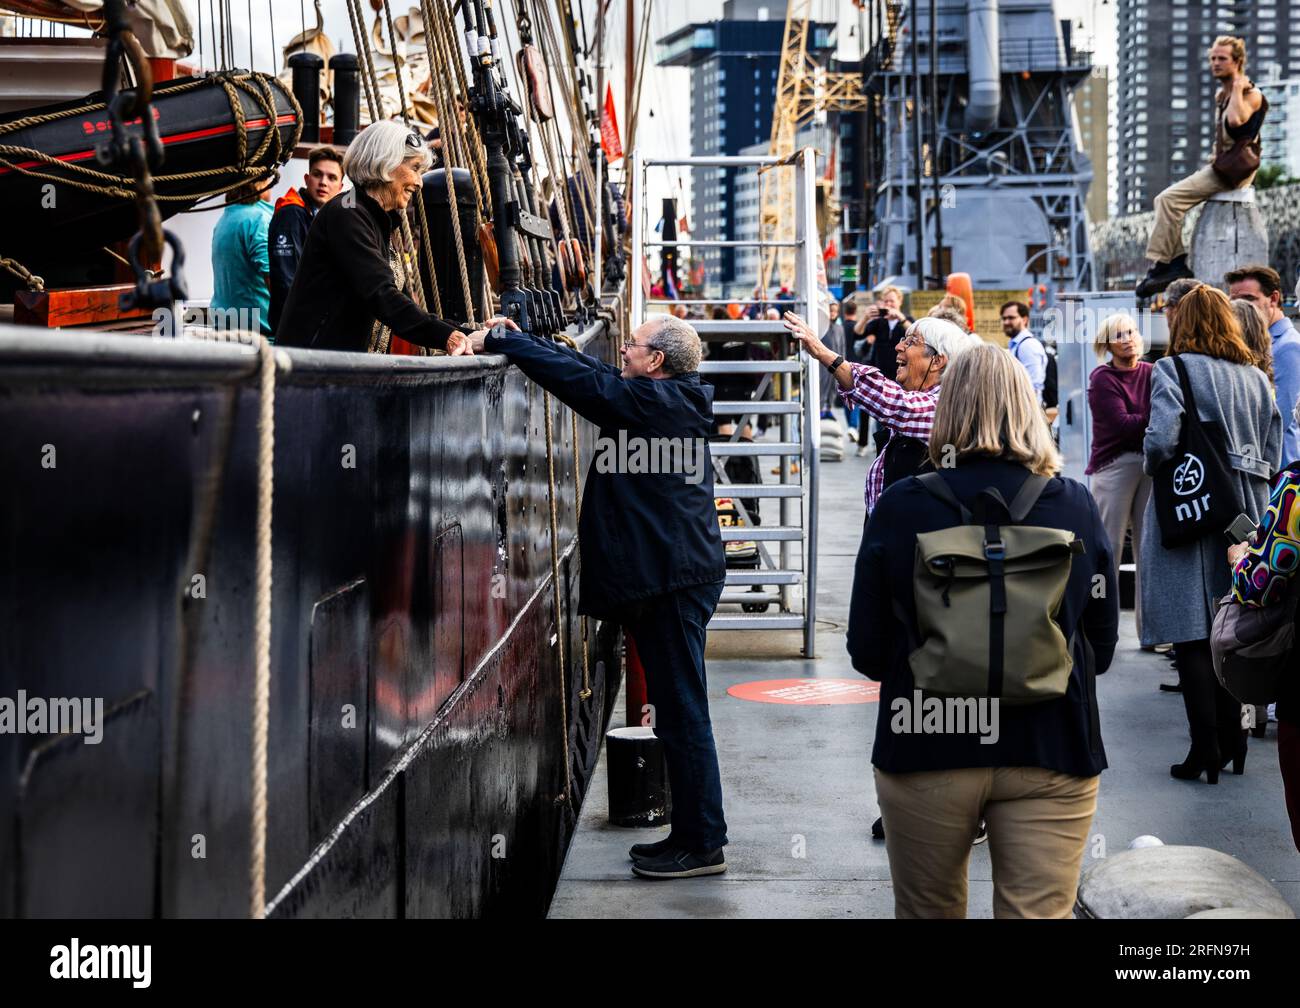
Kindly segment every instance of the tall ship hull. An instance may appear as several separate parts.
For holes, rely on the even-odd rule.
[[[554,404],[560,612],[553,591],[542,392],[514,369],[474,358],[377,357],[285,350],[275,395],[273,570],[266,849],[268,916],[538,916],[545,911],[618,684],[621,642],[608,627],[586,626],[578,615],[572,416]],[[256,357],[239,346],[65,333],[56,341],[6,327],[0,334],[0,458],[19,478],[0,504],[0,607],[7,625],[0,661],[0,697],[103,699],[101,737],[0,732],[0,915],[23,917],[246,916],[250,867],[253,600],[259,398]],[[590,353],[607,354],[613,330],[603,319],[582,336]],[[586,466],[595,431],[579,420],[577,460]]]

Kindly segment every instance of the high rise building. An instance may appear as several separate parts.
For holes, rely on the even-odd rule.
[[[691,68],[691,131],[693,156],[738,155],[743,149],[769,140],[787,5],[776,0],[726,0],[721,20],[684,25],[657,41],[657,63],[661,66],[686,66]],[[692,189],[692,238],[706,241],[735,236],[736,168],[693,168]],[[729,290],[740,278],[736,266],[736,249],[704,249],[696,259],[704,263],[707,288],[715,290],[721,285]],[[827,61],[836,44],[836,24],[816,22],[808,41],[815,61]]]
[[[1150,210],[1153,198],[1165,187],[1208,163],[1213,145],[1215,83],[1208,70],[1207,53],[1215,37],[1225,34],[1243,38],[1247,47],[1247,73],[1255,80],[1300,76],[1300,53],[1289,42],[1289,32],[1300,16],[1300,0],[1118,0],[1118,91],[1117,136],[1118,213],[1125,214]]]
[[[1109,125],[1108,103],[1109,95],[1109,73],[1105,66],[1095,65],[1090,76],[1073,94],[1073,103],[1078,124],[1080,142],[1091,164],[1093,177],[1089,187],[1086,208],[1090,223],[1108,219],[1109,159],[1108,155]]]

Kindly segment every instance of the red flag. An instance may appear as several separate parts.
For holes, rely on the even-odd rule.
[[[823,259],[828,260],[838,257],[838,250],[834,238],[832,238],[827,245],[823,254]]]
[[[611,85],[607,83],[607,88],[601,122],[601,144],[606,156],[611,164],[623,158],[624,154],[619,135],[615,103]]]
[[[678,233],[689,233],[690,230],[687,217],[683,216],[678,220]]]

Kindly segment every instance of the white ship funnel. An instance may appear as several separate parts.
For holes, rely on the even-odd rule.
[[[1000,106],[1000,92],[999,15],[998,0],[969,0],[967,17],[969,97],[965,117],[965,127],[970,132],[987,132],[997,124]]]

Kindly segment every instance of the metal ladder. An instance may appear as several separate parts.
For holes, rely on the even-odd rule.
[[[715,497],[732,497],[742,524],[721,529],[723,542],[755,541],[760,563],[756,570],[728,569],[720,605],[777,604],[778,612],[718,612],[707,625],[710,630],[803,630],[802,655],[814,657],[816,610],[816,551],[820,418],[819,365],[804,352],[799,351],[780,320],[692,320],[704,342],[769,341],[774,350],[773,360],[702,361],[701,374],[762,374],[762,383],[751,400],[713,402],[716,417],[735,417],[735,431],[730,441],[711,444],[715,477]],[[638,272],[647,250],[671,246],[708,247],[794,247],[798,259],[795,299],[773,304],[797,312],[817,326],[824,275],[815,217],[816,169],[814,150],[804,148],[788,163],[762,156],[719,156],[658,159],[631,152],[629,166],[633,208],[631,264]],[[763,167],[797,173],[795,241],[766,243],[757,239],[666,242],[647,240],[647,168],[680,167]],[[777,459],[779,476],[776,482],[732,483],[726,478],[725,461],[734,455]],[[667,311],[669,304],[726,304],[735,298],[686,301],[649,298],[639,281],[630,281],[630,332],[652,314]],[[739,441],[740,432],[760,415],[778,417],[779,440]],[[753,525],[753,513],[760,499],[779,500],[779,525]],[[774,393],[769,400],[759,400],[770,385]]]

